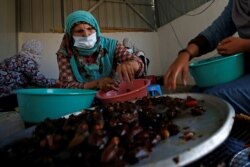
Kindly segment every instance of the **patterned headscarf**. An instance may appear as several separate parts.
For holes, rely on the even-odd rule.
[[[70,62],[72,70],[74,74],[74,75],[79,82],[83,82],[91,80],[95,80],[100,78],[109,76],[111,74],[113,61],[114,57],[117,40],[112,39],[103,37],[101,34],[99,26],[94,16],[89,12],[83,10],[79,10],[71,13],[67,16],[66,21],[65,30],[66,32],[64,40],[65,48],[61,49],[60,50],[61,53],[66,53],[63,55],[68,56],[70,56]],[[97,39],[97,41],[94,47],[89,49],[83,48],[78,48],[71,45],[69,41],[72,37],[71,30],[75,23],[80,23],[78,22],[83,22],[88,24],[92,26],[96,31]],[[97,58],[96,63],[90,65],[86,64],[80,65],[76,55],[81,56],[88,56],[93,54],[95,52],[99,53]],[[85,75],[77,70],[83,68],[87,71],[88,71],[88,75],[91,76],[91,79],[86,78]],[[71,47],[78,51],[78,53],[71,52]],[[105,50],[105,55],[101,55],[101,50]],[[102,70],[101,74],[98,69],[100,69],[100,64],[101,66]],[[70,55],[73,53],[75,56]]]
[[[39,64],[40,62],[41,56],[43,49],[42,43],[40,41],[33,39],[29,40],[27,40],[27,41],[23,43],[20,53],[20,55],[22,55],[30,58],[34,60]]]
[[[99,39],[101,35],[99,26],[94,16],[89,12],[83,10],[80,10],[73,12],[67,16],[66,21],[65,30],[68,36],[72,37],[71,30],[75,23],[83,22],[88,24],[92,26],[96,31],[97,39]],[[81,55],[83,56],[87,56],[94,53],[98,48],[99,44],[97,41],[94,47],[89,49],[83,48],[76,48]]]

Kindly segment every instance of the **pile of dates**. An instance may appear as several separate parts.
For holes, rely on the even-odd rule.
[[[19,166],[23,165],[27,166],[72,167],[78,166],[91,167],[121,167],[133,164],[151,155],[152,148],[162,141],[180,132],[180,127],[172,122],[184,110],[189,110],[192,115],[201,115],[205,110],[196,99],[189,96],[185,99],[175,98],[168,96],[161,97],[146,97],[135,102],[127,102],[110,104],[85,110],[78,115],[71,115],[67,118],[62,118],[53,120],[47,119],[36,126],[32,136],[17,141],[0,151],[1,162],[12,166]]]

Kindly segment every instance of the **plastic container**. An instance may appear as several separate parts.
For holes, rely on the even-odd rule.
[[[150,96],[154,97],[152,96],[158,96],[156,95],[162,96],[162,93],[161,88],[159,84],[150,84],[147,88],[147,90],[150,95]]]
[[[18,109],[20,113],[22,120],[26,123],[38,123],[46,119],[46,118],[55,119],[90,107],[93,101],[97,91],[93,90],[75,89],[64,89],[58,88],[54,89],[46,88],[30,88],[28,89],[20,89],[16,90],[18,102]]]
[[[191,61],[189,65],[190,72],[194,79],[197,85],[198,86],[203,87],[207,87],[214,86],[216,85],[225,83],[236,79],[240,77],[244,74],[244,54],[240,53],[228,56],[217,55],[217,56],[201,60],[195,61]]]
[[[119,102],[131,101],[132,100],[140,99],[148,95],[147,88],[149,86],[150,82],[150,80],[146,79],[134,79],[133,81],[129,82],[122,82],[119,86],[119,90],[117,91],[110,91],[106,92],[100,91],[97,93],[97,98],[100,99],[103,104],[105,104]]]
[[[246,147],[235,155],[234,156],[231,161],[229,165],[229,167],[249,167],[250,165],[249,154],[250,156],[250,147]]]

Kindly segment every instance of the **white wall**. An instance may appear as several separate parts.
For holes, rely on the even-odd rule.
[[[169,66],[177,56],[177,52],[182,48],[179,45],[169,24],[168,24],[158,29],[158,32],[135,32],[113,33],[103,33],[104,36],[118,39],[121,42],[124,37],[128,37],[134,40],[137,47],[145,51],[146,55],[150,60],[149,70],[148,74],[163,75]],[[208,26],[221,12],[224,8],[228,1],[229,0],[216,0],[212,6],[202,14],[195,16],[183,16],[171,22],[172,26],[173,26],[178,37],[181,42],[183,47],[185,47],[188,41],[194,37],[202,30]],[[58,68],[56,60],[56,52],[58,49],[62,39],[63,34],[49,33],[35,33],[19,33],[19,47],[27,39],[35,38],[40,40],[43,42],[44,46],[43,60],[42,61],[41,69],[47,77],[54,78],[58,78]],[[193,11],[188,14],[194,14],[204,9],[211,1],[207,3]],[[194,83],[192,78],[189,76],[189,81],[191,84]],[[213,52],[204,57],[208,57],[217,53]]]
[[[216,0],[213,5],[204,12],[202,14],[195,16],[183,16],[172,21],[171,24],[173,27],[175,31],[182,46],[183,47],[185,48],[188,42],[193,38],[201,31],[211,24],[214,19],[219,16],[219,15],[222,11],[228,2],[228,0]],[[177,40],[172,29],[171,28],[170,24],[168,24],[158,29],[159,43],[159,52],[161,59],[161,65],[162,69],[161,70],[162,74],[164,74],[169,66],[174,60],[176,57],[179,50],[181,50],[181,46],[179,45]],[[209,2],[198,8],[188,13],[189,15],[194,14],[199,12],[206,8],[211,2],[210,0]],[[216,54],[216,52],[215,51],[203,56],[202,58],[207,57],[209,57]],[[190,75],[189,78],[189,83],[194,83],[193,79]]]
[[[58,78],[58,67],[56,57],[56,53],[59,48],[63,35],[64,34],[54,33],[19,33],[19,49],[20,51],[21,44],[25,41],[29,39],[36,39],[40,40],[43,44],[44,45],[43,56],[41,64],[41,70],[47,77],[52,78]],[[159,55],[158,42],[158,36],[156,32],[136,32],[128,33],[130,32],[126,32],[122,33],[103,33],[103,36],[110,37],[114,38],[122,42],[123,38],[127,37],[135,41],[135,46],[144,51],[146,56],[150,59],[149,72],[148,74],[153,74],[160,75],[161,73],[160,59]]]

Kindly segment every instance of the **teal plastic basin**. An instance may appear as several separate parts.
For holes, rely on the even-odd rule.
[[[196,61],[191,61],[189,65],[189,70],[197,85],[201,87],[207,87],[214,86],[216,85],[225,83],[236,79],[240,77],[244,74],[244,54],[240,53],[228,56],[217,55],[214,57]]]
[[[47,88],[31,88],[27,89],[20,89],[16,90],[17,97],[18,101],[18,108],[21,117],[24,122],[29,123],[38,123],[46,119],[46,118],[55,119],[90,107],[93,101],[96,94],[96,90],[73,89],[65,89],[57,88],[53,89]]]

